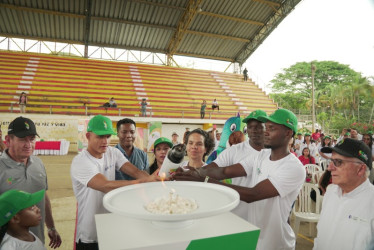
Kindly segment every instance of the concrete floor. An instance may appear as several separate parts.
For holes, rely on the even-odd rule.
[[[73,249],[74,234],[75,226],[76,202],[72,188],[72,185],[70,175],[70,165],[75,154],[70,154],[65,156],[39,156],[45,164],[47,170],[49,189],[48,194],[51,200],[54,219],[56,227],[61,236],[63,241],[62,246],[58,249],[69,250]],[[312,225],[312,235],[309,234],[309,223],[301,223],[296,245],[296,250],[309,250],[313,248],[313,240],[316,235],[316,224]],[[293,227],[293,220],[291,217],[291,224]],[[45,239],[49,239],[47,235]]]

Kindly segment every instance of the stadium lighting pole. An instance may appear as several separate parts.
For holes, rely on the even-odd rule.
[[[312,61],[311,66],[311,73],[312,89],[312,133],[314,133],[315,129],[316,118],[315,113],[315,99],[314,95],[315,95],[314,81],[314,77],[316,69],[316,68]]]

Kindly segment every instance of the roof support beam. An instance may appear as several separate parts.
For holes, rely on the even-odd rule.
[[[266,0],[251,0],[254,1],[264,4],[265,4],[271,7],[274,11],[275,13],[277,10],[281,5],[281,4],[274,2]]]
[[[295,7],[301,0],[284,0],[284,1],[274,14],[274,15],[270,16],[269,20],[260,30],[256,35],[252,41],[247,44],[239,51],[235,57],[235,62],[238,62],[241,66],[249,57],[267,37],[283,20]]]
[[[264,26],[265,24],[261,22],[239,18],[223,15],[218,14],[209,12],[202,11],[198,13],[200,14],[210,16],[218,18],[221,18],[233,21],[245,23],[261,26]]]
[[[186,31],[190,25],[196,14],[198,9],[200,7],[202,0],[189,0],[188,4],[177,26],[177,29],[174,34],[172,38],[169,42],[169,44],[167,48],[167,54],[168,60],[167,64],[171,66],[171,58],[173,55],[177,50],[182,39],[185,34]]]
[[[86,0],[85,5],[85,12],[86,16],[85,23],[84,42],[85,46],[84,53],[84,57],[87,58],[88,58],[88,50],[89,40],[90,30],[91,12],[92,0]]]

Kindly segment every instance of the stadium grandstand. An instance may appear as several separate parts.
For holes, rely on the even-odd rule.
[[[201,128],[208,131],[214,128],[221,130],[228,119],[239,114],[244,116],[259,108],[269,113],[279,108],[254,79],[250,74],[247,81],[243,80],[243,66],[247,60],[271,33],[302,0],[1,0],[0,5],[0,126],[5,136],[10,121],[21,115],[33,119],[39,135],[34,154],[40,154],[48,173],[48,190],[56,223],[64,244],[58,249],[72,249],[76,216],[76,200],[73,193],[69,171],[73,157],[87,146],[86,130],[89,119],[98,114],[108,116],[115,123],[126,116],[136,122],[137,135],[134,145],[146,151],[149,159],[155,159],[150,146],[160,136],[170,138],[174,132],[180,135],[179,141],[183,141],[183,135],[187,129]],[[310,249],[313,242],[305,236],[301,244],[299,236],[297,250]],[[19,98],[23,91],[27,96],[26,114],[21,113]],[[192,67],[184,62],[192,60],[203,62],[207,67]],[[200,107],[204,99],[207,103],[205,118],[200,118]],[[145,98],[147,102],[146,118],[141,116],[141,102]],[[116,102],[116,107],[103,106],[112,96]],[[218,99],[220,110],[212,110],[211,104],[214,99]],[[111,146],[118,144],[118,138],[113,134]],[[151,134],[151,126],[160,130]],[[38,143],[50,148],[37,147]],[[302,227],[300,231],[308,231]]]
[[[83,0],[81,1],[1,1],[0,10],[3,21],[0,25],[1,48],[7,50],[18,50],[19,52],[2,51],[0,55],[2,95],[0,101],[0,112],[19,112],[18,97],[24,91],[28,96],[27,111],[31,113],[65,114],[70,115],[89,115],[102,114],[118,116],[138,116],[142,97],[148,101],[147,116],[157,117],[199,119],[200,103],[205,99],[208,103],[207,118],[223,120],[239,112],[243,114],[261,108],[270,113],[278,106],[252,81],[243,82],[241,76],[241,66],[252,53],[271,32],[287,15],[299,1],[268,1],[264,0],[242,1],[204,1],[200,0],[180,1],[146,1],[142,0],[122,1],[105,1]],[[226,61],[233,73],[199,70],[179,67],[176,56],[184,56]],[[145,59],[134,63],[113,62],[120,59],[124,51],[151,52],[159,58],[161,53],[163,67],[144,64]],[[98,50],[105,50],[109,54],[110,49],[115,50],[110,57],[113,61],[90,60]],[[118,104],[117,108],[100,108],[110,97],[115,97]],[[219,101],[221,109],[219,113],[210,112],[210,103],[216,97]],[[54,56],[35,53],[35,47],[48,46],[48,52]],[[71,48],[75,48],[83,58],[71,57]],[[51,42],[67,44],[59,50],[56,46],[47,45]],[[26,45],[27,38],[36,41],[31,45]],[[84,50],[79,51],[78,46]]]

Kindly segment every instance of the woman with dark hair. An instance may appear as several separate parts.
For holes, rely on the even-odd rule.
[[[322,175],[319,180],[319,182],[318,186],[321,195],[324,195],[326,191],[328,185],[332,183],[331,174],[332,173],[328,170],[326,170]],[[314,201],[316,201],[316,194],[314,190],[312,190],[310,194],[311,199]]]
[[[324,147],[332,147],[332,141],[330,136],[324,136],[320,146],[318,148],[319,153],[323,161],[324,160],[330,159],[331,155],[331,153],[325,153],[321,152],[321,149]]]
[[[26,113],[27,97],[25,92],[22,92],[19,98],[19,103],[20,113]]]
[[[364,135],[363,133],[362,140],[371,150],[373,157],[374,157],[373,139],[371,135],[367,133],[365,133]]]
[[[214,141],[207,132],[201,129],[196,129],[187,134],[186,139],[186,149],[189,160],[182,162],[180,166],[182,167],[191,166],[189,167],[199,168],[205,165],[205,157],[213,150],[214,146]]]
[[[308,148],[311,156],[314,157],[315,161],[315,162],[319,163],[319,158],[317,159],[318,154],[318,150],[316,145],[311,139],[311,135],[309,133],[305,133],[304,137],[304,141],[302,145],[300,147],[300,151],[301,155],[298,155],[299,157],[303,155],[302,152],[303,152],[302,150],[306,147]]]
[[[309,148],[305,147],[304,149],[303,147],[302,154],[299,158],[299,159],[302,163],[303,165],[310,164],[315,164],[315,158],[312,156],[311,156]]]
[[[150,165],[149,170],[150,174],[153,174],[156,170],[160,169],[163,163],[168,151],[173,145],[171,141],[167,138],[163,137],[161,137],[154,142],[154,152],[155,158],[154,162]]]

